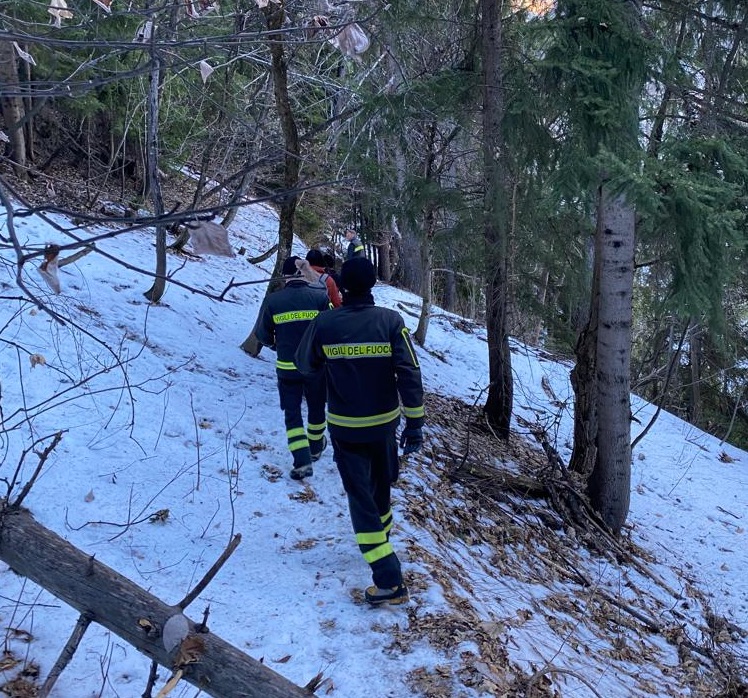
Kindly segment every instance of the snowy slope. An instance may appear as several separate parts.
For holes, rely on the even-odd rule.
[[[664,413],[634,453],[631,514],[622,552],[591,553],[563,526],[553,532],[541,523],[545,503],[511,496],[508,504],[486,499],[489,483],[474,489],[447,476],[454,463],[446,454],[465,450],[459,437],[487,383],[486,333],[435,308],[426,348],[418,350],[432,408],[424,451],[406,460],[396,494],[394,540],[414,599],[407,608],[371,610],[360,601],[370,576],[354,542],[343,489],[328,450],[305,485],[293,482],[275,383],[274,354],[266,349],[254,360],[238,349],[253,324],[266,287],[261,283],[232,288],[223,303],[215,300],[230,283],[266,280],[274,259],[254,267],[243,257],[169,258],[170,282],[162,302],[151,306],[142,295],[152,282],[138,270],[154,268],[153,234],[141,230],[98,242],[99,251],[61,269],[62,294],[52,295],[31,263],[24,270],[26,281],[68,323],[61,325],[47,313],[18,300],[12,250],[3,243],[0,361],[3,455],[0,478],[10,481],[23,452],[36,439],[40,451],[60,429],[65,432],[25,503],[39,521],[168,603],[177,603],[209,568],[237,531],[243,543],[187,613],[195,620],[210,606],[210,630],[301,686],[322,672],[318,695],[378,697],[524,695],[523,690],[553,689],[563,696],[705,695],[721,679],[697,648],[715,645],[704,614],[728,624],[717,649],[746,656],[748,619],[745,531],[748,496],[748,455]],[[43,680],[75,623],[76,613],[0,564],[0,625],[31,634],[6,633],[10,656],[22,661],[0,674],[0,686],[30,660],[39,664]],[[536,349],[514,346],[516,436],[538,454],[527,424],[541,424],[553,435],[562,458],[569,459],[572,399],[567,365]],[[117,637],[93,625],[52,696],[141,696],[150,662]],[[270,208],[245,208],[231,228],[231,244],[256,256],[273,244],[277,223]],[[39,218],[15,218],[20,244],[36,247],[67,239]],[[410,329],[416,328],[417,297],[378,283],[376,302],[401,310]],[[527,467],[496,445],[496,461],[512,473]],[[655,408],[635,399],[633,409],[643,428]],[[15,480],[25,483],[39,461],[29,453]],[[198,690],[182,681],[171,696],[196,696]],[[659,624],[656,631],[646,630],[631,609]],[[45,360],[32,366],[34,353]]]

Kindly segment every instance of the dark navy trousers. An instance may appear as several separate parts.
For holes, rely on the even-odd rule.
[[[356,443],[333,439],[336,463],[347,495],[351,519],[357,542],[365,560],[371,567],[374,584],[381,588],[395,587],[403,582],[400,563],[389,540],[389,535],[392,524],[391,497],[391,484],[396,481],[399,473],[399,461],[394,431],[385,438],[374,442]]]

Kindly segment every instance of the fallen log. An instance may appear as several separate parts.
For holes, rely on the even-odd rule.
[[[182,644],[192,641],[188,661],[179,646],[167,650],[160,635],[169,618],[182,615],[182,608],[166,604],[117,572],[86,554],[37,522],[26,509],[4,508],[0,500],[0,559],[17,573],[31,580],[97,623],[116,634],[152,660],[173,671],[181,670],[182,678],[214,698],[309,698],[311,692],[291,682],[210,632],[198,632],[202,628],[187,618],[188,635]]]

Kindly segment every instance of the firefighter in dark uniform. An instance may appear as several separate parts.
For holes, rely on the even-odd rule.
[[[300,480],[313,474],[313,462],[319,459],[327,444],[324,434],[326,426],[325,415],[326,390],[324,376],[302,377],[294,363],[294,355],[303,334],[311,322],[320,312],[329,309],[329,300],[324,288],[312,288],[302,277],[296,278],[298,271],[296,264],[297,257],[289,257],[283,264],[282,275],[295,277],[287,280],[284,288],[266,297],[261,308],[255,334],[259,342],[277,352],[276,368],[281,409],[284,413],[288,445],[293,457],[293,465],[290,475],[292,479]],[[306,399],[308,423],[305,431],[302,410],[302,399]]]
[[[343,306],[320,315],[310,324],[296,352],[296,365],[303,375],[326,375],[328,392],[327,420],[337,465],[348,499],[351,518],[359,547],[372,571],[374,585],[366,589],[365,598],[372,605],[405,603],[409,593],[403,581],[400,564],[388,537],[393,524],[390,488],[400,474],[396,432],[402,410],[407,424],[400,439],[404,454],[418,450],[421,446],[424,415],[421,372],[408,332],[398,312],[375,306],[371,290],[377,279],[372,263],[363,256],[344,262],[341,273]]]
[[[345,229],[344,236],[348,244],[346,252],[346,260],[348,260],[365,255],[365,249],[354,229]]]

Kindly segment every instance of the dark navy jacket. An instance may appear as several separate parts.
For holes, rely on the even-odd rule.
[[[310,375],[325,370],[328,384],[328,427],[333,437],[342,441],[363,442],[379,440],[397,428],[401,411],[400,402],[409,427],[421,427],[424,420],[423,395],[421,372],[409,334],[399,314],[392,310],[375,306],[370,293],[354,302],[346,295],[343,306],[320,315],[310,324],[302,339],[295,356],[295,363],[301,373]]]
[[[260,318],[255,331],[256,337],[261,344],[275,349],[277,353],[276,368],[279,376],[291,377],[298,375],[294,363],[294,355],[302,336],[313,319],[321,312],[330,308],[326,290],[322,287],[314,288],[302,279],[290,279],[284,288],[267,296],[263,302],[260,312]]]

